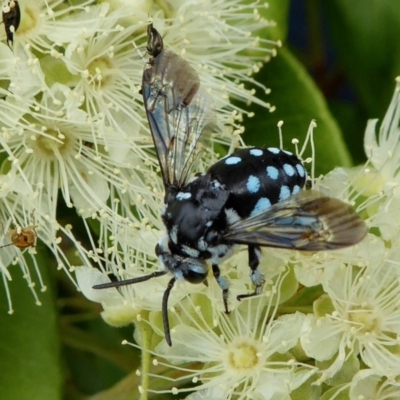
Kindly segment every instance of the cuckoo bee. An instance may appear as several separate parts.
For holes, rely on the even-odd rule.
[[[161,213],[166,232],[164,236],[155,247],[155,252],[164,269],[142,277],[93,286],[97,289],[115,287],[141,282],[167,274],[172,275],[164,294],[162,304],[163,322],[166,342],[172,346],[168,316],[168,299],[175,282],[181,280],[196,284],[206,281],[210,264],[214,276],[222,291],[222,300],[228,313],[228,281],[222,277],[219,265],[233,253],[236,245],[247,245],[251,280],[255,291],[238,296],[238,300],[260,294],[265,279],[258,268],[260,261],[261,247],[314,251],[337,249],[358,244],[367,234],[367,226],[349,205],[337,199],[328,197],[314,190],[305,190],[307,175],[304,165],[293,153],[274,147],[254,147],[241,149],[223,158],[210,166],[206,173],[190,178],[191,167],[199,152],[198,142],[201,136],[213,130],[215,117],[212,98],[201,86],[198,73],[187,61],[177,54],[164,48],[162,37],[153,25],[149,23],[147,48],[150,58],[142,76],[142,95],[165,189],[164,203]]]

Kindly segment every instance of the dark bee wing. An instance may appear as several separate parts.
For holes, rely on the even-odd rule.
[[[192,165],[197,155],[196,146],[201,135],[213,129],[215,118],[212,101],[209,95],[200,88],[200,81],[197,72],[190,66],[188,62],[174,52],[164,50],[161,36],[150,23],[148,30],[148,44],[147,49],[151,56],[148,67],[144,70],[142,80],[142,92],[146,111],[163,178],[165,186],[174,185],[181,187],[185,185]]]
[[[349,205],[337,199],[327,197],[315,191],[304,191],[272,206],[267,210],[245,219],[232,224],[224,238],[236,243],[271,247],[313,251],[336,249],[353,245],[359,242],[366,236],[368,229],[364,222]]]

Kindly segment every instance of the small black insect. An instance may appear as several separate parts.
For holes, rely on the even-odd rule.
[[[3,3],[2,13],[3,23],[4,23],[7,41],[8,46],[11,48],[13,43],[14,38],[14,34],[17,30],[19,26],[21,17],[20,7],[19,6],[18,1],[14,0],[10,0]]]
[[[313,190],[302,190],[306,181],[306,170],[298,158],[289,152],[276,148],[245,148],[227,156],[210,167],[206,173],[189,181],[189,172],[198,152],[197,142],[202,134],[213,129],[214,113],[210,96],[201,88],[198,74],[183,58],[171,51],[164,50],[162,37],[151,23],[148,27],[148,41],[147,50],[151,57],[142,77],[142,92],[146,111],[161,170],[165,191],[162,219],[166,229],[166,236],[156,245],[155,252],[165,269],[143,277],[93,286],[98,289],[126,285],[145,281],[169,273],[173,275],[164,293],[162,305],[163,320],[166,342],[172,346],[168,316],[168,298],[175,281],[184,279],[192,283],[203,283],[208,275],[207,262],[211,264],[213,274],[222,290],[225,311],[228,312],[228,283],[220,274],[219,264],[232,254],[237,244],[248,245],[250,275],[255,288],[253,293],[238,296],[238,300],[259,294],[265,279],[258,269],[261,251],[259,246],[312,251],[335,249],[353,245],[362,240],[367,232],[367,227],[350,206],[339,200],[327,197]]]

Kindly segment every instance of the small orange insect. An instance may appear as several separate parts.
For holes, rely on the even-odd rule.
[[[13,245],[21,249],[29,247],[34,247],[36,244],[37,234],[35,229],[36,227],[35,225],[31,225],[25,228],[18,227],[14,229],[10,230],[10,232],[6,235],[11,237],[11,241],[13,242],[8,245]]]
[[[20,249],[24,249],[30,247],[36,247],[37,234],[35,229],[37,226],[34,221],[33,225],[29,225],[28,227],[24,228],[18,226],[14,229],[9,230],[9,232],[5,235],[11,237],[11,243],[4,245],[0,247],[1,248],[13,245]],[[32,213],[33,220],[34,220],[33,211]]]

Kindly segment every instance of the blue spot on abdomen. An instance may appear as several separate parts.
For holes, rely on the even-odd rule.
[[[248,179],[246,186],[247,186],[247,190],[251,193],[255,193],[259,191],[260,187],[260,180],[258,177],[251,175]]]
[[[304,165],[298,164],[297,163],[296,168],[298,172],[299,176],[303,178],[305,175],[305,168],[302,166]]]
[[[241,158],[239,157],[231,156],[225,159],[225,164],[230,165],[234,165],[240,162],[241,160]]]
[[[296,193],[304,187],[306,172],[299,159],[294,155],[290,155],[278,148],[260,148],[256,147],[239,150],[214,164],[208,170],[206,174],[210,175],[211,182],[217,181],[219,186],[213,185],[213,189],[224,190],[230,194],[223,208],[232,208],[241,218],[245,218],[256,213],[261,212],[277,202],[284,200]]]
[[[279,174],[279,172],[277,168],[272,166],[268,166],[266,169],[267,175],[270,179],[275,180],[278,178]]]
[[[250,215],[252,216],[264,211],[271,207],[271,203],[269,199],[265,197],[263,197],[259,199]]]
[[[281,151],[281,150],[277,148],[271,147],[270,146],[267,150],[272,153],[276,155],[282,152]]]
[[[288,186],[282,185],[284,186],[281,186],[279,197],[279,201],[285,200],[291,196],[291,192]]]
[[[258,157],[263,155],[263,151],[260,149],[254,148],[250,150],[250,154],[254,156],[257,156]]]
[[[292,176],[295,174],[295,170],[293,166],[289,164],[284,164],[283,167],[284,171],[287,175],[291,177]]]

